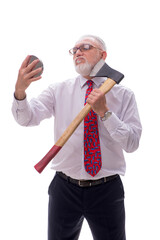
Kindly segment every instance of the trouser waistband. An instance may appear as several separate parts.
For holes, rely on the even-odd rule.
[[[99,179],[93,180],[80,180],[74,179],[68,176],[62,172],[57,172],[57,173],[59,176],[67,181],[72,183],[81,187],[88,187],[95,186],[100,184],[105,183],[114,179],[118,177],[118,174],[109,176],[108,177],[104,177]]]

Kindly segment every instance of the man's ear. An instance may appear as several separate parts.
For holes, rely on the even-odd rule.
[[[107,57],[107,53],[108,52],[104,51],[102,53],[102,58],[104,61]]]

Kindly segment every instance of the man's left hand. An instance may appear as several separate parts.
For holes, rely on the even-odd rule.
[[[108,108],[105,96],[101,91],[102,90],[96,89],[94,89],[89,95],[87,99],[87,103],[91,106],[94,112],[101,117],[104,117],[104,115],[108,110],[109,112],[109,108]]]

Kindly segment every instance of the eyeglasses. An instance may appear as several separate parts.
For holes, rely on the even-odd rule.
[[[75,47],[69,50],[69,52],[71,55],[75,55],[78,50],[78,49],[82,52],[88,51],[89,50],[93,48],[98,49],[101,51],[102,51],[102,50],[89,44],[83,44],[78,47]]]

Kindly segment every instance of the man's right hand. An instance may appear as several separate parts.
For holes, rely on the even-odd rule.
[[[30,59],[30,55],[29,54],[23,62],[19,70],[19,72],[17,80],[15,87],[15,95],[16,99],[21,100],[23,100],[26,96],[25,90],[26,92],[26,90],[33,81],[37,81],[37,80],[41,79],[41,76],[35,77],[34,76],[42,71],[42,68],[38,68],[35,70],[33,70],[33,69],[39,61],[39,59],[34,60],[32,63],[28,64]]]

